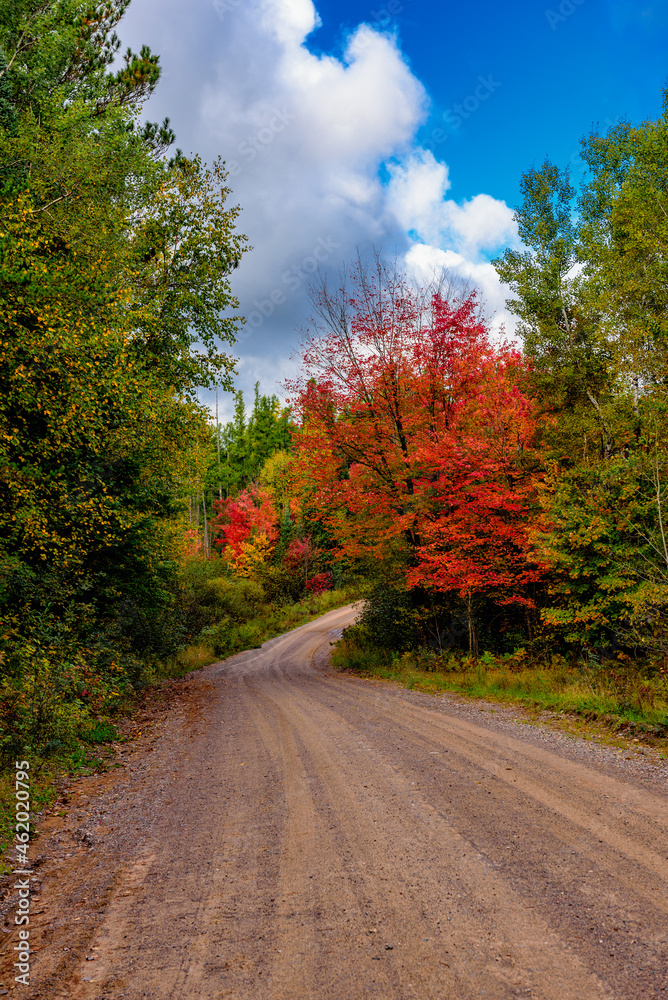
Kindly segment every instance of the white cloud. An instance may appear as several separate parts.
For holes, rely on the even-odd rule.
[[[291,198],[325,192],[331,182],[352,172],[368,183],[373,180],[383,160],[408,146],[426,108],[427,99],[422,85],[412,75],[395,43],[387,36],[374,32],[362,33],[367,42],[361,46],[359,32],[351,37],[343,60],[312,54],[304,45],[307,28],[313,19],[303,18],[304,26],[298,31],[282,21],[285,4],[276,0],[264,5],[256,29],[265,30],[271,10],[277,15],[279,51],[267,51],[268,59],[248,68],[244,85],[247,95],[244,107],[230,104],[229,95],[235,88],[228,62],[220,61],[215,80],[204,88],[201,112],[204,125],[237,153],[236,160],[245,172],[264,175],[273,190],[286,192]],[[258,171],[259,160],[239,148],[249,125],[269,127],[278,109],[287,119],[276,132],[281,142],[264,141],[260,136],[255,149],[268,153],[272,168]],[[306,189],[294,189],[296,176],[308,181]],[[254,87],[248,72],[258,74]]]
[[[432,152],[418,147],[405,160],[389,165],[391,179],[388,191],[388,201],[405,230],[414,232],[425,242],[444,247],[448,245],[475,260],[482,254],[517,241],[517,232],[512,210],[505,203],[483,193],[460,203],[446,197],[450,184],[447,165],[435,160]]]
[[[300,45],[305,39],[321,22],[311,0],[263,0],[259,9],[260,21],[267,31],[273,34],[288,48]]]
[[[221,154],[230,169],[231,202],[243,208],[237,225],[254,247],[232,279],[245,315],[255,318],[237,348],[242,360],[239,383],[248,395],[257,377],[266,389],[272,372],[278,379],[309,315],[306,286],[315,259],[335,270],[375,244],[389,253],[406,253],[409,266],[441,261],[476,280],[492,307],[503,308],[503,294],[485,255],[516,236],[509,208],[484,193],[460,204],[449,197],[449,167],[415,145],[415,135],[428,110],[429,98],[393,37],[362,23],[350,36],[340,57],[309,51],[308,40],[321,21],[312,0],[193,0],[135,0],[123,25],[123,41],[136,47],[147,41],[160,54],[166,75],[146,111],[151,120],[170,114],[182,149],[199,151],[207,161]],[[381,180],[385,166],[390,171],[389,185]]]
[[[437,238],[442,225],[442,216],[446,193],[450,186],[448,166],[436,160],[430,151],[418,150],[410,155],[407,160],[388,165],[391,179],[388,190],[388,203],[406,231],[417,230],[424,239]]]
[[[250,4],[235,11],[235,30],[253,41],[253,52],[239,84],[237,62],[220,57],[213,76],[203,87],[200,108],[201,129],[224,150],[231,171],[230,184],[243,209],[240,224],[255,247],[235,276],[244,309],[250,312],[273,291],[283,291],[287,298],[271,322],[257,328],[257,335],[266,343],[270,325],[294,323],[301,309],[303,322],[305,280],[295,295],[283,278],[312,254],[319,240],[338,247],[323,263],[334,265],[353,259],[356,246],[366,247],[373,242],[406,242],[386,204],[386,193],[378,174],[386,158],[406,154],[428,104],[425,90],[411,72],[395,42],[387,35],[364,28],[352,34],[342,58],[312,54],[304,43],[318,19],[311,0],[266,0],[259,6]]]
[[[389,165],[390,183],[388,189],[388,203],[405,231],[412,235],[414,242],[405,255],[407,268],[418,280],[426,281],[444,268],[476,287],[493,332],[512,337],[516,328],[516,319],[504,306],[511,290],[502,285],[487,255],[508,245],[518,246],[517,228],[511,210],[505,203],[483,193],[461,203],[447,197],[450,181],[447,166],[436,160],[430,151],[418,148],[406,158]]]

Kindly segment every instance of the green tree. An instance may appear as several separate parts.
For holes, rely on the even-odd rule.
[[[168,125],[138,126],[138,109],[159,79],[159,63],[148,49],[127,57],[120,72],[107,71],[118,45],[113,29],[128,3],[64,3],[0,3],[0,158],[4,180],[0,198],[0,591],[3,709],[9,738],[39,739],[45,716],[34,709],[36,690],[58,691],[61,705],[95,711],[127,681],[137,682],[146,656],[165,651],[178,640],[178,622],[169,631],[174,569],[167,556],[171,520],[188,493],[188,443],[201,434],[203,410],[195,403],[198,385],[220,382],[228,388],[234,361],[219,349],[219,339],[232,342],[238,325],[228,279],[246,244],[234,230],[236,209],[228,209],[223,164],[208,167],[179,153],[169,162],[163,154],[172,137]]]
[[[534,385],[545,404],[544,438],[549,470],[542,495],[544,518],[535,540],[542,558],[553,566],[543,617],[573,643],[603,647],[620,642],[663,656],[668,648],[668,604],[665,511],[668,470],[668,428],[666,402],[666,333],[668,234],[668,92],[660,119],[634,126],[624,121],[602,133],[593,133],[582,139],[582,156],[589,170],[579,192],[573,191],[566,173],[549,163],[524,175],[522,186],[524,200],[516,216],[526,251],[507,250],[495,264],[500,277],[510,285],[516,297],[508,303],[520,317],[520,332],[534,368]]]
[[[668,93],[663,93],[663,109],[660,118],[636,126],[624,121],[602,134],[593,133],[583,140],[583,157],[589,169],[589,177],[579,200],[581,255],[587,276],[597,296],[599,308],[609,335],[618,346],[619,359],[632,390],[635,416],[639,417],[640,397],[664,381],[667,360],[668,253]]]
[[[518,331],[523,339],[525,353],[533,367],[534,390],[546,414],[559,417],[558,423],[545,423],[545,431],[557,457],[570,457],[581,448],[596,448],[596,438],[600,434],[602,453],[609,458],[613,448],[610,408],[615,385],[614,351],[606,336],[589,290],[579,272],[581,246],[578,226],[574,223],[575,193],[567,173],[546,160],[541,168],[528,170],[521,179],[523,201],[515,214],[519,234],[526,248],[523,252],[507,249],[494,265],[500,277],[515,294],[506,304],[520,319]]]
[[[221,455],[220,464],[223,493],[225,497],[235,496],[238,492],[257,480],[266,461],[279,451],[289,451],[292,446],[292,434],[295,427],[289,407],[281,407],[278,397],[261,394],[257,382],[255,386],[253,409],[248,417],[242,391],[238,390],[234,395],[234,418],[220,429]],[[213,452],[209,479],[212,489],[217,489],[217,455],[214,463]],[[214,449],[216,439],[214,430]]]
[[[261,395],[259,391],[259,382],[255,384],[254,403],[248,426],[249,458],[249,473],[253,478],[257,478],[266,460],[279,451],[290,449],[292,441],[292,425],[289,407],[281,407],[276,395]]]

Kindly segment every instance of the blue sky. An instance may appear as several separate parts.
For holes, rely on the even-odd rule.
[[[505,308],[506,293],[488,261],[506,245],[519,246],[512,216],[523,171],[549,157],[580,175],[579,138],[598,124],[604,128],[621,117],[639,121],[660,115],[662,90],[668,78],[668,4],[602,0],[522,0],[507,2],[434,3],[429,0],[384,0],[376,3],[318,0],[134,0],[120,30],[123,42],[137,48],[145,42],[161,55],[164,77],[145,113],[151,120],[170,115],[182,148],[210,160],[222,155],[230,170],[231,199],[243,208],[239,225],[254,247],[232,278],[247,324],[234,352],[239,358],[238,384],[248,394],[257,380],[263,391],[281,393],[280,382],[294,372],[301,329],[309,327],[308,283],[317,267],[333,276],[359,252],[364,256],[375,248],[398,259],[407,272],[422,282],[443,267],[475,284],[486,304],[491,327],[512,334],[515,320]]]
[[[427,146],[434,130],[443,127],[443,113],[451,110],[474,96],[480,78],[490,79],[495,88],[459,126],[431,147],[449,164],[454,197],[461,198],[484,192],[515,205],[519,195],[519,178],[524,169],[548,156],[563,164],[571,162],[579,147],[579,138],[593,127],[625,116],[635,122],[660,115],[661,93],[668,80],[668,4],[590,0],[561,4],[544,0],[515,0],[508,2],[435,3],[431,0],[395,0],[395,4],[379,3],[322,1],[317,6],[323,25],[309,38],[312,49],[340,53],[344,37],[362,20],[395,32],[412,68],[427,90],[433,104],[432,113],[417,137]]]

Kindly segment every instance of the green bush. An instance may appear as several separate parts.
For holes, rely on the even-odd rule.
[[[402,652],[416,647],[418,641],[414,611],[410,592],[393,590],[379,584],[371,591],[366,600],[360,620],[345,632],[357,642],[364,646]]]
[[[252,618],[260,611],[265,599],[265,594],[261,585],[253,580],[238,578],[230,579],[224,578],[216,578],[208,580],[203,586],[201,593],[201,603],[206,606],[215,608],[219,616],[226,615],[234,621],[241,622],[247,621]]]
[[[215,551],[209,560],[200,556],[192,557],[183,563],[181,569],[181,578],[183,586],[194,593],[198,593],[209,580],[225,577],[231,578],[231,572],[228,565]]]
[[[90,744],[97,744],[108,743],[116,741],[119,735],[116,726],[108,721],[97,721],[84,736],[85,741]]]
[[[228,656],[232,649],[231,623],[229,618],[226,618],[215,625],[204,628],[200,634],[199,641],[208,646],[217,657]]]
[[[261,569],[261,580],[267,601],[280,606],[284,606],[296,603],[303,597],[305,589],[303,575],[298,573],[282,564],[278,565],[265,564]]]

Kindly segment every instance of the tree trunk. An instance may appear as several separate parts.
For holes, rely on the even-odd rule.
[[[477,637],[475,629],[475,625],[472,612],[472,596],[470,592],[467,595],[467,618],[469,642],[469,651],[474,657],[478,657],[478,646]]]
[[[219,421],[218,398],[218,387],[216,387],[216,396],[215,400],[216,404],[216,438],[217,456],[218,478],[218,484],[219,498],[222,502],[222,476],[221,465],[220,442],[220,428]]]
[[[203,544],[204,554],[206,558],[210,558],[210,546],[205,497],[204,492],[202,492],[203,523]]]
[[[590,402],[595,409],[603,430],[602,437],[604,437],[605,459],[609,460],[612,454],[612,439],[609,428],[606,422],[599,404],[593,394],[586,388],[587,396]]]

